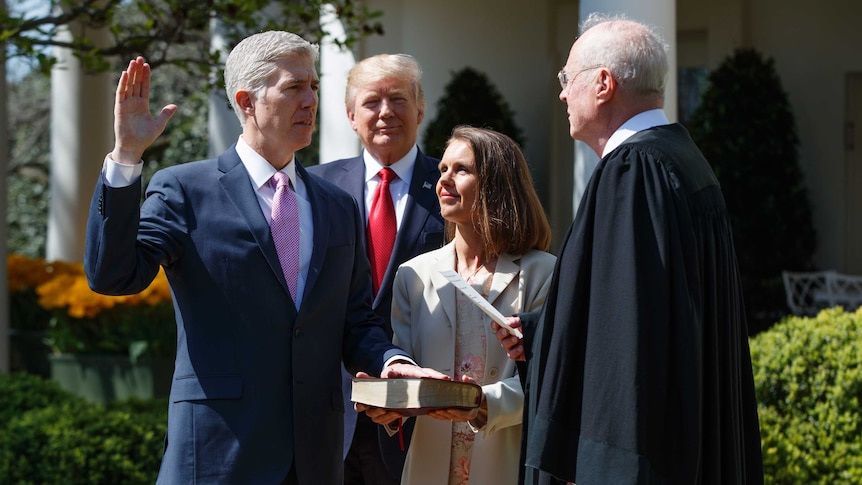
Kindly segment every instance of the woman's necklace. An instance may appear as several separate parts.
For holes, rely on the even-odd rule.
[[[485,264],[491,261],[484,261],[479,264],[474,271],[470,275],[465,277],[463,273],[459,269],[459,273],[465,281],[469,281],[479,273],[487,265]],[[458,266],[458,258],[456,253],[456,270]]]
[[[469,281],[474,277],[478,274],[477,273],[486,265],[482,262],[476,269],[473,273],[466,277],[464,277],[463,273],[459,272],[464,279],[466,280],[464,281]]]

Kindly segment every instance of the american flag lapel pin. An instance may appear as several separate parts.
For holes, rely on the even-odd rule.
[[[423,182],[423,189],[432,189],[432,185],[428,182],[427,181]]]

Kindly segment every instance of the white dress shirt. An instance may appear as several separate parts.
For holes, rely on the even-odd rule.
[[[602,154],[602,158],[612,151],[637,132],[657,126],[670,124],[663,110],[661,109],[653,109],[637,114],[628,120],[615,131],[606,144]]]
[[[400,228],[407,202],[410,181],[411,181],[418,149],[415,144],[412,149],[402,158],[388,167],[398,176],[395,180],[390,182],[389,187],[396,214],[396,229]],[[366,186],[365,195],[366,223],[377,187],[381,180],[378,173],[384,166],[371,155],[367,150],[363,150],[362,155],[365,166],[365,182]]]
[[[297,281],[297,291],[296,306],[299,310],[302,301],[313,247],[313,222],[312,209],[304,182],[296,176],[295,156],[281,171],[287,175],[293,185],[299,212],[300,232],[299,270]],[[251,182],[256,191],[258,202],[267,221],[271,225],[271,211],[276,188],[269,182],[276,171],[272,165],[250,147],[240,136],[236,145],[236,150],[242,162],[249,174]]]

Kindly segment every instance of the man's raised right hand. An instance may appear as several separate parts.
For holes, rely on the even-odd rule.
[[[121,74],[116,93],[114,115],[115,146],[110,156],[115,162],[132,165],[139,162],[144,152],[164,130],[169,120],[179,108],[174,104],[165,105],[155,119],[151,114],[149,106],[151,70],[144,58],[140,56],[130,62],[128,68]]]

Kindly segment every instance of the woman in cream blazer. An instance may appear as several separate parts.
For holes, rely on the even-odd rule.
[[[539,309],[544,303],[556,257],[546,252],[550,242],[550,228],[531,181],[527,165],[517,144],[506,136],[490,130],[459,126],[454,131],[440,164],[441,176],[436,189],[450,242],[442,248],[415,257],[398,268],[393,287],[392,325],[395,343],[412,355],[419,365],[436,369],[456,380],[470,374],[482,386],[483,398],[479,411],[443,410],[417,417],[402,476],[402,484],[499,484],[518,483],[523,393],[514,361],[509,359],[490,327],[490,319],[463,298],[439,271],[443,269],[455,269],[506,316]],[[477,363],[471,370],[464,362]]]

